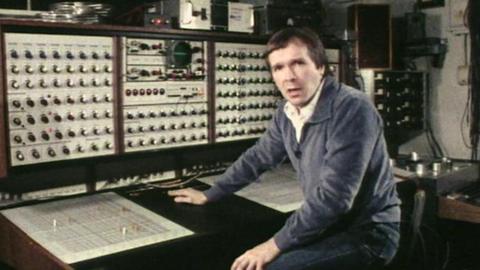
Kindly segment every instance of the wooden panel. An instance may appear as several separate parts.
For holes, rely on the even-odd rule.
[[[61,261],[35,242],[22,231],[1,214],[0,216],[0,260],[15,269],[20,270],[32,270],[36,269],[53,270],[63,269],[67,270],[74,269]]]
[[[5,68],[2,68],[0,72],[0,178],[3,178],[7,176],[8,156],[9,156],[6,149],[6,146],[8,139],[6,127],[8,121],[5,119],[7,110],[6,99],[6,87],[7,83],[5,80],[6,76],[5,72]],[[4,27],[0,26],[0,66],[5,67],[4,41],[3,28]]]
[[[480,223],[480,206],[470,204],[456,200],[448,199],[444,197],[439,197],[438,216],[441,218],[456,220],[469,222],[476,223]]]
[[[378,4],[372,5],[359,4],[350,6],[348,10],[348,16],[349,28],[357,33],[358,37],[355,49],[358,63],[360,68],[388,69],[391,68],[391,28],[390,9],[389,5],[382,5]]]

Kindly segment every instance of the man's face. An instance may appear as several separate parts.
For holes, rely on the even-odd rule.
[[[285,48],[281,48],[271,52],[268,58],[273,79],[277,87],[281,92],[284,98],[296,107],[303,107],[310,101],[321,81],[324,71],[324,66],[317,68],[315,64],[308,54],[308,48],[300,41],[293,38]]]

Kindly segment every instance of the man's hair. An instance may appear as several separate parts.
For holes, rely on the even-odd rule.
[[[329,72],[328,65],[328,61],[325,50],[324,46],[318,35],[313,31],[307,28],[288,27],[278,31],[272,35],[267,44],[267,50],[265,54],[265,58],[269,66],[270,66],[268,59],[269,55],[276,50],[285,48],[293,41],[297,40],[306,45],[309,55],[311,59],[315,64],[317,68],[324,66],[325,68],[325,72],[328,73]]]

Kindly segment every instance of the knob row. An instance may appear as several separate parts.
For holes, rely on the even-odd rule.
[[[83,120],[93,119],[112,118],[112,113],[109,111],[99,112],[95,111],[91,112],[82,111],[76,116],[72,112],[68,113],[64,117],[59,114],[48,115],[46,114],[41,114],[40,116],[36,116],[41,123],[47,124],[51,122],[61,122],[66,119],[66,120],[73,121],[79,118]],[[37,119],[32,115],[27,115],[25,120],[28,124],[33,125],[37,124]],[[12,121],[16,126],[20,126],[24,124],[21,117],[14,117]]]
[[[32,142],[32,143],[38,140],[49,141],[53,139],[61,140],[65,138],[74,138],[78,136],[84,136],[82,137],[93,136],[97,136],[107,134],[112,134],[113,130],[111,127],[105,127],[103,128],[92,128],[94,129],[81,128],[77,130],[70,129],[64,132],[57,130],[52,133],[47,132],[43,131],[39,134],[36,135],[32,132],[27,133],[25,138],[20,135],[14,135],[12,139],[16,144]]]
[[[260,134],[266,131],[266,128],[264,127],[253,127],[251,128],[245,129],[243,128],[232,130],[217,131],[216,136],[217,138],[235,136]]]
[[[206,134],[200,134],[183,135],[175,136],[175,135],[164,137],[166,136],[163,136],[157,139],[158,138],[140,139],[135,141],[133,140],[128,140],[126,144],[126,146],[130,148],[142,146],[153,146],[157,145],[177,143],[186,142],[191,142],[195,141],[206,140],[207,138]]]
[[[63,67],[59,65],[45,66],[47,65],[40,65],[36,67],[30,65],[26,65],[21,68],[16,65],[11,65],[9,69],[11,73],[15,74],[19,74],[22,70],[28,74],[34,74],[36,70],[42,74],[46,74],[51,72],[57,74],[63,73],[64,70],[68,73],[74,73],[78,71],[82,73],[86,73],[90,72],[97,73],[103,72],[108,73],[112,73],[112,67],[109,65],[105,65],[101,67],[97,65],[93,65],[89,67],[83,65],[79,65],[76,67],[71,65],[67,65]]]
[[[32,89],[37,87],[44,88],[48,88],[51,86],[58,88],[66,86],[70,88],[78,86],[83,87],[92,87],[111,86],[112,84],[111,79],[104,79],[102,83],[98,79],[92,78],[91,80],[79,79],[77,82],[71,79],[67,79],[64,81],[58,79],[54,79],[49,82],[48,80],[41,79],[36,82],[28,79],[22,82],[15,80],[10,80],[9,85],[14,89],[19,89],[22,85],[27,88]]]
[[[238,78],[230,77],[232,78],[223,77],[225,78],[221,78],[217,79],[217,83],[222,84],[237,84],[241,85],[249,83],[256,84],[260,84],[273,83],[273,79],[271,78],[245,78]]]
[[[148,112],[149,113],[143,112],[129,112],[126,114],[126,118],[130,120],[136,119],[151,118],[161,117],[174,116],[181,116],[198,115],[202,115],[207,114],[208,111],[205,109],[193,109],[189,111],[183,110],[180,111],[172,110],[169,112],[161,111],[157,113],[152,111]]]
[[[250,109],[255,109],[272,108],[276,108],[277,106],[276,102],[270,101],[272,102],[262,102],[246,104],[220,104],[216,107],[218,111],[234,111],[236,110],[240,111]]]
[[[41,59],[51,59],[49,58],[58,59],[70,59],[70,60],[78,58],[83,60],[88,59],[92,59],[96,60],[101,59],[112,59],[112,56],[110,52],[105,52],[101,53],[95,52],[88,53],[81,51],[77,53],[74,53],[70,51],[63,52],[63,53],[56,50],[52,51],[48,53],[43,50],[38,51],[38,53],[35,53],[30,50],[24,50],[23,53],[13,49],[14,50],[10,50],[10,57],[16,59],[23,57],[27,59],[33,59],[37,57]]]
[[[257,96],[279,96],[280,94],[278,91],[274,90],[259,90],[239,91],[232,91],[228,90],[224,91],[219,90],[218,92],[217,90],[217,97],[236,97]]]
[[[107,150],[111,150],[113,148],[113,144],[111,142],[107,142],[102,145],[100,145],[93,143],[87,147],[78,145],[73,149],[71,149],[67,146],[63,146],[60,152],[61,153],[57,153],[54,149],[50,147],[46,149],[46,155],[51,158],[57,157],[58,154],[63,154],[63,155],[67,156],[74,152],[80,153],[84,153],[88,150],[92,151],[97,152],[103,149]],[[35,159],[41,159],[42,155],[39,150],[35,149],[29,151],[30,156]],[[15,156],[18,161],[24,161],[26,157],[22,151],[16,151]]]
[[[85,95],[82,95],[77,98],[71,97],[73,96],[68,96],[63,99],[56,96],[50,99],[49,98],[41,97],[38,99],[38,103],[43,106],[48,106],[51,104],[58,105],[67,104],[71,105],[77,103],[85,104],[92,103],[100,103],[105,102],[110,103],[112,100],[109,94],[102,97],[96,96],[98,95],[93,95],[89,97]],[[31,98],[26,98],[24,102],[25,106],[32,107],[36,107],[36,101]],[[13,100],[11,103],[14,108],[21,108],[23,103],[19,100]]]
[[[241,59],[248,58],[252,58],[257,59],[266,57],[264,53],[256,52],[248,52],[227,50],[221,51],[223,50],[218,50],[216,51],[216,55],[217,57],[230,58],[237,58]]]
[[[162,124],[157,126],[153,125],[151,125],[147,127],[143,126],[133,127],[128,127],[126,128],[126,132],[130,134],[148,132],[162,131],[173,130],[189,129],[202,127],[206,127],[207,123],[204,121],[202,122],[181,123],[175,124],[176,123],[166,124]]]

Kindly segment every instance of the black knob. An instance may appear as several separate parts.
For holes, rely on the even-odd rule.
[[[16,116],[13,120],[13,123],[16,125],[21,125],[22,123],[21,119],[17,117]]]
[[[76,136],[76,134],[73,130],[69,130],[67,133],[69,137],[73,137],[72,138]]]
[[[16,152],[16,157],[19,161],[23,161],[25,158],[23,154],[19,151]]]
[[[10,52],[10,56],[13,58],[18,58],[18,52],[15,50],[11,50]]]
[[[41,135],[42,139],[46,141],[49,141],[50,139],[50,138],[49,134],[44,131],[43,131]]]
[[[63,134],[59,131],[57,130],[55,133],[55,137],[58,139],[63,139]]]
[[[70,153],[70,149],[68,147],[64,146],[62,149],[62,151],[65,155],[69,155]]]
[[[27,117],[27,122],[32,125],[35,124],[35,119],[30,115],[28,116]]]
[[[56,155],[55,151],[51,148],[48,148],[47,153],[50,157],[55,157]]]
[[[39,159],[40,157],[40,153],[35,149],[34,148],[31,152],[32,155],[35,159]]]
[[[42,122],[46,124],[47,123],[49,123],[49,118],[46,116],[48,115],[42,114],[40,119],[41,119]]]
[[[28,133],[27,137],[29,141],[34,142],[36,141],[36,138],[34,134],[32,133]]]
[[[17,135],[15,135],[14,138],[13,138],[16,143],[21,143],[22,141],[22,140],[21,136]]]

